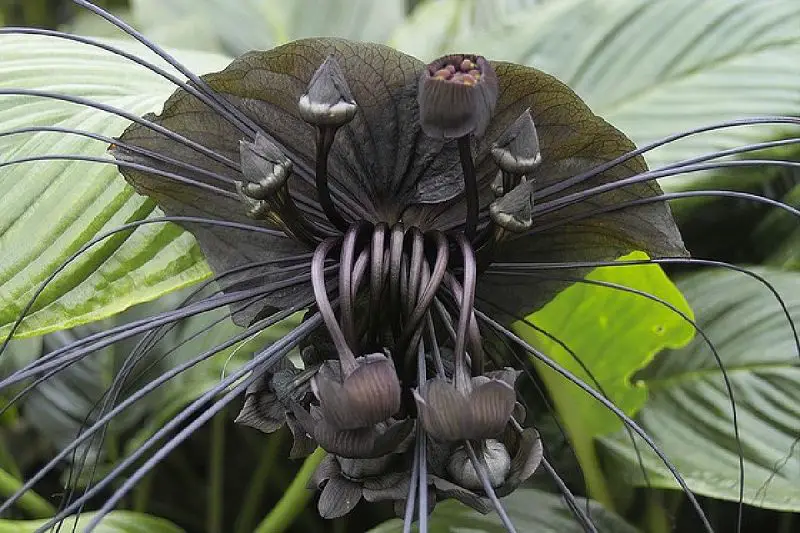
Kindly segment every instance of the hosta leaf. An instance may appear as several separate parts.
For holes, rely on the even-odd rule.
[[[389,41],[390,45],[402,51],[428,61],[448,52],[456,52],[460,45],[479,33],[499,31],[512,26],[515,18],[523,14],[535,12],[535,7],[546,0],[426,0],[419,3],[405,20],[394,32]],[[475,48],[469,47],[462,50],[480,51]]]
[[[647,401],[647,387],[630,382],[633,374],[648,364],[662,348],[683,346],[692,338],[694,328],[673,310],[642,296],[607,287],[578,283],[566,289],[544,308],[528,317],[532,323],[564,343],[591,372],[606,396],[628,415],[637,412]],[[561,376],[537,363],[545,383],[586,475],[590,488],[598,498],[605,498],[594,452],[594,438],[610,433],[622,427],[621,422],[613,413]],[[649,293],[670,303],[686,315],[691,316],[692,312],[679,292],[657,265],[600,267],[588,275],[587,280],[614,283]],[[599,388],[564,347],[520,321],[515,327],[525,338],[536,345],[546,354],[594,388]],[[622,259],[644,259],[645,254],[635,253]]]
[[[458,33],[461,37],[448,45],[452,49],[478,50],[488,57],[531,65],[552,74],[571,87],[597,112],[640,144],[693,127],[749,115],[798,115],[800,107],[800,4],[793,0],[705,0],[676,0],[668,2],[635,2],[623,0],[567,0],[547,3],[516,15],[513,25],[486,32],[480,18]],[[767,125],[721,131],[668,145],[646,156],[651,166],[726,147],[780,135],[782,129]]]
[[[49,161],[0,167],[0,249],[4,250],[0,270],[0,339],[39,285],[60,264],[93,237],[131,221],[159,215],[153,203],[135,194],[119,176],[114,165],[65,161]],[[192,237],[172,225],[158,224],[143,227],[132,233],[117,235],[92,248],[69,266],[41,295],[19,333],[23,335],[39,334],[102,318],[209,275]],[[158,108],[174,86],[132,63],[85,45],[50,38],[2,35],[3,60],[0,64],[0,89],[33,89],[80,96],[125,109],[137,115]],[[69,127],[113,136],[125,129],[126,121],[97,110],[55,100],[35,97],[0,95],[0,122],[4,129],[41,125]],[[46,154],[103,156],[107,147],[104,143],[55,132],[0,137],[0,162]],[[194,55],[188,58],[197,68],[213,68],[225,61],[212,56]]]
[[[569,510],[561,496],[533,489],[519,489],[501,501],[518,531],[545,533],[576,533],[585,531]],[[456,502],[448,501],[437,505],[429,520],[429,533],[502,533],[507,531],[495,514],[482,515]],[[589,511],[597,530],[618,533],[636,533],[637,529],[628,524],[621,518],[605,509],[595,501],[589,501]],[[393,519],[373,529],[368,533],[398,533],[404,530],[402,520]],[[576,497],[579,507],[585,511],[587,507],[587,500]]]
[[[97,533],[183,533],[184,530],[164,519],[130,511],[114,511],[106,516],[93,531]],[[32,533],[39,530],[48,520],[0,520],[0,533]],[[94,513],[82,513],[78,519],[72,518],[66,519],[61,526],[64,531],[80,531],[91,522],[95,515]]]
[[[370,0],[328,0],[321,2],[314,0],[240,0],[233,2],[222,0],[173,0],[166,2],[155,0],[132,0],[133,14],[139,25],[149,37],[162,44],[194,49],[223,51],[236,55],[255,49],[268,49],[295,39],[318,36],[335,36],[356,40],[380,42],[386,40],[393,29],[404,19],[404,0],[388,0],[377,2]]]
[[[800,419],[800,361],[789,325],[773,295],[762,285],[738,273],[707,272],[686,278],[678,284],[699,315],[699,323],[718,350],[733,389],[745,464],[744,500],[746,504],[787,511],[800,512],[800,466],[796,460],[796,449]],[[738,456],[731,408],[722,373],[707,346],[697,337],[688,347],[660,355],[640,376],[641,383],[650,390],[650,399],[639,415],[643,426],[674,462],[691,489],[700,494],[727,500],[738,501]],[[766,276],[785,299],[795,323],[800,321],[800,273],[758,269],[758,273]],[[602,439],[604,446],[616,456],[624,459],[634,484],[645,485],[633,449],[625,434]],[[655,487],[678,488],[663,465],[651,453],[644,453],[650,484]]]

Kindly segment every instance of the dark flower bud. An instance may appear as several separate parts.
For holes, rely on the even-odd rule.
[[[495,224],[511,232],[524,232],[533,226],[534,181],[523,177],[518,185],[513,189],[490,204],[490,216]]]
[[[421,76],[418,88],[418,97],[421,128],[426,135],[436,138],[457,138],[469,134],[481,136],[490,122],[498,96],[498,82],[496,74],[487,60],[481,56],[462,54],[445,56],[434,61],[425,68]]]
[[[511,456],[503,443],[494,439],[487,439],[476,449],[476,453],[482,454],[486,467],[487,474],[492,488],[500,487],[505,481],[511,468]],[[451,454],[447,469],[451,477],[458,485],[471,490],[480,490],[483,486],[479,476],[464,446],[460,446]]]
[[[298,107],[300,115],[306,122],[319,126],[340,126],[352,120],[357,110],[357,106],[340,66],[333,56],[329,56],[315,72],[310,80],[307,91],[299,100]]]
[[[517,175],[530,174],[541,161],[541,156],[538,136],[529,108],[510,125],[491,146],[491,153],[500,170]]]
[[[401,446],[411,433],[414,427],[413,421],[409,419],[401,421],[389,420],[370,427],[351,430],[341,430],[336,428],[329,423],[319,408],[312,406],[310,413],[295,404],[293,412],[302,428],[326,451],[343,457],[356,458],[377,458],[396,451]]]
[[[343,430],[366,428],[388,419],[399,410],[401,399],[401,388],[393,362],[382,354],[376,353],[356,358],[357,366],[353,372],[342,380],[339,362],[326,362],[320,369],[314,380],[315,392],[320,401],[320,406],[324,414],[326,422],[336,429]]]
[[[434,438],[445,441],[477,440],[495,437],[503,431],[515,407],[515,390],[506,379],[497,379],[484,376],[472,377],[470,390],[459,390],[448,381],[438,378],[430,379],[414,393],[421,421],[426,431]]]
[[[249,386],[245,394],[245,402],[235,421],[240,424],[252,427],[266,433],[271,433],[277,430],[285,424],[287,412],[291,410],[289,406],[293,403],[302,403],[310,391],[309,380],[300,381],[296,379],[302,372],[286,359],[281,359],[274,372],[265,372]]]
[[[285,185],[292,169],[292,162],[266,136],[259,132],[256,136],[254,143],[245,140],[239,141],[241,172],[247,181],[242,185],[241,192],[252,198],[262,200],[267,199]]]

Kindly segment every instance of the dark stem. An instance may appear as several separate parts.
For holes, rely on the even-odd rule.
[[[476,174],[472,157],[469,134],[461,137],[457,141],[462,169],[464,174],[466,203],[467,211],[464,230],[464,234],[470,242],[475,238],[477,229],[479,209],[479,202],[477,181]]]
[[[343,232],[347,230],[348,225],[335,206],[331,197],[328,185],[328,156],[335,137],[336,128],[331,126],[322,126],[317,130],[316,141],[316,186],[320,205],[329,221],[338,229]]]

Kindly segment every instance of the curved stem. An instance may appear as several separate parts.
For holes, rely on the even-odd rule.
[[[307,458],[280,500],[270,512],[259,524],[255,529],[253,533],[281,533],[286,530],[303,510],[314,493],[306,487],[316,469],[326,454],[322,448],[318,448]]]
[[[471,242],[475,237],[477,228],[479,209],[479,198],[476,174],[472,157],[470,142],[470,135],[462,136],[457,141],[461,164],[464,175],[467,213],[465,224],[464,234]]]
[[[338,229],[343,232],[347,230],[347,224],[335,206],[332,200],[328,184],[328,156],[333,142],[336,131],[335,127],[323,126],[318,129],[316,139],[316,186],[320,205],[329,221]]]

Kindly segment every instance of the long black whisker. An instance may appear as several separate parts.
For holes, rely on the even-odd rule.
[[[87,500],[96,494],[115,479],[126,469],[137,461],[142,455],[159,441],[202,408],[217,395],[238,381],[240,381],[217,402],[208,408],[161,447],[118,488],[104,503],[83,531],[88,532],[94,530],[100,520],[111,511],[118,501],[154,467],[195,431],[208,421],[221,409],[241,393],[264,372],[293,348],[322,322],[319,314],[315,314],[297,327],[290,333],[278,340],[247,363],[198,398],[161,428],[136,450],[122,461],[100,481],[82,496],[41,527],[45,530],[72,513]],[[251,374],[248,378],[242,379],[247,373]]]
[[[157,388],[183,372],[211,357],[217,353],[245,339],[264,328],[274,324],[295,312],[294,308],[276,314],[232,337],[223,343],[191,359],[176,366],[133,393],[130,397],[126,398],[90,426],[49,462],[35,473],[17,492],[0,505],[0,514],[9,508],[16,500],[75,450],[83,443],[120,413]]]
[[[533,347],[522,339],[483,312],[476,310],[476,315],[492,328],[506,336],[522,348],[533,355],[547,366],[573,383],[597,401],[623,419],[626,424],[646,442],[651,449],[655,452],[683,490],[701,521],[705,530],[709,533],[714,533],[714,530],[696,498],[675,466],[652,439],[637,423],[611,402],[607,400],[598,392],[541,352]]]
[[[192,140],[161,125],[119,108],[112,106],[83,97],[39,90],[18,88],[10,89],[0,88],[0,95],[15,96],[27,96],[59,100],[97,109],[129,120],[161,134],[170,139],[180,143],[195,151],[208,157],[238,172],[240,168],[239,164]]]
[[[784,300],[774,286],[764,277],[745,268],[727,262],[705,259],[678,257],[662,257],[656,258],[637,260],[600,261],[589,261],[565,263],[502,263],[498,262],[488,267],[487,272],[518,272],[586,268],[593,268],[609,266],[617,267],[624,266],[634,266],[648,264],[685,264],[717,267],[741,273],[746,275],[756,280],[771,292],[779,304],[792,332],[798,358],[800,358],[800,337],[795,323]]]
[[[91,11],[109,22],[144,45],[191,81],[212,100],[218,104],[213,109],[220,111],[220,114],[233,123],[238,122],[237,127],[243,132],[253,137],[260,129],[249,117],[228,102],[209,86],[207,82],[195,74],[162,48],[154,43],[121,19],[86,0],[73,0],[74,3]]]
[[[704,126],[671,135],[633,150],[611,161],[597,166],[590,170],[562,181],[538,191],[537,195],[543,198],[559,192],[601,173],[637,156],[656,148],[686,137],[701,133],[722,129],[759,124],[789,124],[800,125],[800,119],[787,116],[761,116],[727,121]]]
[[[250,128],[243,128],[241,123],[230,110],[231,106],[224,105],[167,71],[133,54],[127,52],[119,48],[97,40],[85,37],[48,29],[17,27],[0,28],[0,34],[25,34],[47,36],[76,42],[101,49],[133,62],[174,84],[200,100],[214,110],[235,127],[250,137],[253,133]]]
[[[663,193],[655,197],[641,198],[601,207],[563,218],[557,221],[540,225],[535,227],[527,233],[528,235],[538,233],[573,222],[583,220],[600,214],[618,211],[626,208],[679,199],[702,197],[717,197],[741,199],[780,208],[794,216],[800,217],[800,210],[782,202],[754,194],[739,191],[717,190],[702,190],[700,191],[689,191],[669,193]]]
[[[128,161],[96,156],[90,156],[75,154],[48,154],[44,155],[34,156],[14,159],[0,163],[0,168],[25,163],[47,161],[73,161],[88,162],[106,164],[138,170],[154,174],[201,189],[204,189],[215,194],[225,197],[238,200],[240,198],[234,193],[206,183],[199,181],[174,173],[162,170],[145,165]],[[226,177],[225,182],[232,182],[234,181]]]
[[[658,170],[663,170],[681,167],[739,154],[757,151],[800,143],[800,138],[784,139],[750,144],[728,149],[722,150],[683,160],[660,167]]]
[[[69,134],[80,136],[96,140],[112,145],[126,149],[128,151],[135,153],[185,169],[195,173],[204,175],[216,180],[229,183],[233,183],[236,181],[222,175],[196,166],[181,160],[175,159],[157,152],[136,146],[108,136],[92,132],[65,127],[53,126],[34,126],[30,127],[23,127],[0,132],[0,137],[29,133],[50,132]],[[151,170],[151,172],[158,174],[159,173]]]
[[[200,217],[176,216],[152,217],[151,218],[127,223],[94,237],[83,245],[52,272],[48,276],[40,285],[28,301],[10,329],[9,333],[0,346],[0,356],[4,353],[8,344],[37,299],[53,279],[84,252],[96,244],[116,234],[133,230],[141,226],[158,223],[176,222],[195,223],[266,234],[275,237],[288,238],[281,232],[263,227]]]
[[[739,482],[739,495],[737,515],[737,532],[741,530],[743,513],[744,484],[745,478],[744,461],[743,457],[744,453],[738,422],[738,412],[731,381],[719,352],[709,337],[696,321],[669,302],[652,294],[633,288],[611,282],[564,276],[554,276],[543,273],[532,274],[553,279],[559,279],[581,283],[618,290],[646,298],[671,310],[692,326],[697,333],[701,336],[711,352],[717,366],[720,370],[731,407],[731,411],[735,440],[738,453]]]
[[[122,366],[105,392],[85,418],[78,437],[98,408],[100,417],[107,412],[108,408],[116,403],[120,394],[129,390],[125,383],[138,365],[149,353],[149,352],[162,337],[154,342],[149,342],[149,337],[153,336],[159,332],[150,330],[137,344],[132,351],[126,358]],[[88,446],[86,446],[82,458],[78,461],[74,453],[69,464],[80,464],[76,473],[74,468],[69,468],[69,475],[65,485],[71,487],[69,493],[61,501],[66,502],[70,501],[77,487],[77,481],[80,477],[86,462],[90,448],[97,440],[97,447],[102,449],[109,425],[105,425],[98,436],[93,437]],[[151,362],[134,377],[138,378],[145,375],[165,358],[187,343],[211,330],[229,317],[224,316],[213,321],[196,332],[177,343],[159,357]],[[97,467],[97,461],[92,467],[87,483],[87,487],[93,482]],[[260,299],[254,298],[245,307],[258,303]],[[178,324],[174,322],[164,329],[168,330]],[[70,482],[74,475],[76,481],[75,485]],[[260,321],[259,326],[269,327]],[[258,331],[252,335],[258,335]],[[270,316],[264,319],[269,320]]]
[[[557,473],[546,457],[542,457],[541,464],[550,476],[570,509],[586,532],[591,533],[599,533],[591,519],[580,507],[575,497],[571,492],[564,481]],[[587,501],[587,509],[588,507],[588,499]]]
[[[599,185],[586,190],[566,195],[557,199],[534,206],[533,211],[534,217],[543,215],[582,201],[600,194],[632,185],[667,177],[690,173],[727,168],[753,167],[760,166],[776,166],[792,168],[800,168],[800,162],[773,160],[742,160],[740,161],[725,161],[710,163],[702,163],[649,171],[608,183]],[[790,212],[797,213],[797,209],[789,208]]]

